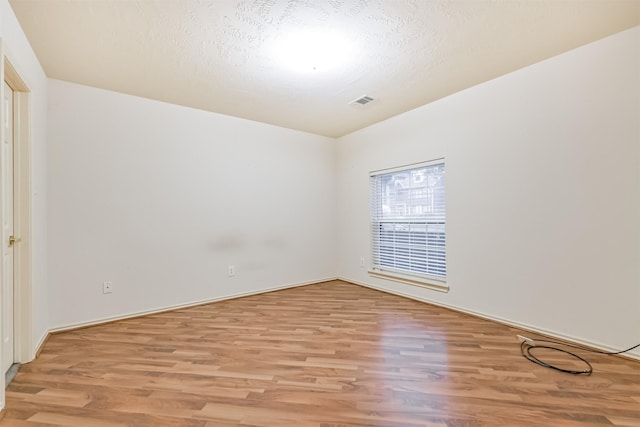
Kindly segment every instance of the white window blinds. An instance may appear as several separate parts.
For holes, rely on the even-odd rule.
[[[445,170],[444,159],[405,168],[371,173],[371,202],[372,250],[373,270],[422,277],[433,280],[444,281],[446,277],[445,226]]]

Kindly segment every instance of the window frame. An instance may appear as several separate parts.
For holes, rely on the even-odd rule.
[[[370,192],[370,234],[371,264],[368,274],[373,277],[436,290],[448,293],[449,289],[447,282],[446,259],[446,166],[444,157],[433,160],[391,168],[373,171],[369,172]],[[443,189],[437,194],[443,201],[436,207],[439,209],[437,214],[422,214],[421,209],[418,214],[405,214],[405,217],[383,218],[384,205],[380,199],[382,177],[405,172],[409,172],[439,165],[443,168],[441,177],[445,179],[441,185]],[[429,270],[427,266],[430,259],[442,252],[444,275],[435,275],[406,268],[397,268],[398,257],[393,256],[394,267],[379,261],[384,255],[380,249],[384,243],[389,243],[382,234],[381,228],[384,224],[392,224],[399,227],[403,224],[410,226],[425,227],[424,235],[424,257],[410,255],[411,263],[415,259],[425,265],[424,269]],[[442,251],[429,244],[429,227],[436,225],[443,230],[434,234],[442,234],[442,244],[438,243],[436,247],[442,246]],[[397,247],[395,241],[392,246],[394,253]],[[408,233],[413,237],[415,232],[409,229]],[[403,245],[413,247],[414,243]],[[392,231],[394,240],[396,231]],[[397,246],[403,246],[399,242]],[[437,220],[433,219],[437,216]]]

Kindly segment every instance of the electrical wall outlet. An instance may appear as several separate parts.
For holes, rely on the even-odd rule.
[[[236,274],[236,270],[234,265],[229,265],[228,268],[228,276],[231,277],[235,276]]]
[[[104,282],[103,283],[103,294],[109,294],[113,292],[113,283],[110,281],[106,281]]]
[[[366,258],[362,257],[360,259],[360,267],[365,267],[365,259]]]

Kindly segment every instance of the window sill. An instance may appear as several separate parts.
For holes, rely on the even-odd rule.
[[[400,275],[390,272],[385,272],[374,270],[369,270],[368,273],[371,277],[374,277],[420,287],[434,290],[445,293],[449,292],[449,286],[445,282],[429,281],[430,279]]]

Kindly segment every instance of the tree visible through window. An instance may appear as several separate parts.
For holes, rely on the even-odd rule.
[[[443,281],[446,277],[445,224],[445,167],[443,159],[399,169],[371,173],[371,211],[373,266],[374,270],[405,274]]]

